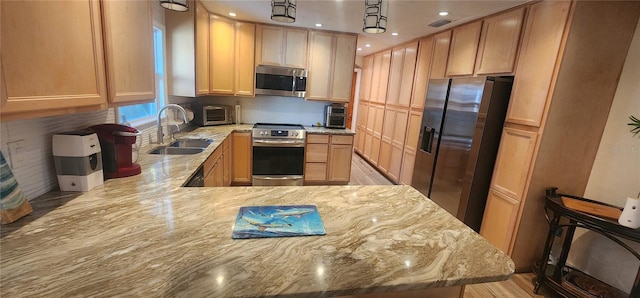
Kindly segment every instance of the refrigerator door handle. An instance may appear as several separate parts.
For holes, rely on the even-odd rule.
[[[420,148],[423,151],[427,153],[432,153],[433,141],[434,136],[435,132],[435,128],[427,127],[429,126],[424,126],[423,129],[423,136]]]

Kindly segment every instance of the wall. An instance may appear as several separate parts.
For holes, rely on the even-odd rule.
[[[630,114],[640,118],[640,86],[638,78],[640,78],[640,22],[636,30],[620,79],[604,132],[584,195],[588,198],[617,206],[623,207],[627,197],[636,197],[640,192],[640,135],[635,137],[630,133],[629,118]],[[568,262],[593,276],[629,293],[634,280],[640,262],[610,240],[598,234],[579,229],[575,236]],[[633,243],[633,247],[640,252],[640,244]]]

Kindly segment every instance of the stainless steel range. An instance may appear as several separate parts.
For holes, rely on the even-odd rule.
[[[303,186],[304,162],[306,131],[302,125],[294,124],[256,123],[252,129],[253,163],[253,186],[287,186],[294,185]]]

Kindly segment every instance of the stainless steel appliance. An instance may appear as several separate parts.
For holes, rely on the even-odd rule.
[[[260,65],[256,67],[255,94],[272,95],[280,96],[299,97],[305,98],[306,93],[307,71],[304,69],[280,67]]]
[[[52,150],[59,186],[61,191],[88,191],[96,186],[103,185],[103,163],[102,159],[101,148],[98,137],[94,131],[71,131],[69,132],[55,134],[52,138]]]
[[[338,128],[342,129],[346,128],[347,110],[348,104],[332,104],[325,106],[324,121],[324,126],[328,128]]]
[[[420,149],[417,154],[413,172],[412,186],[475,230],[479,231],[507,108],[513,81],[513,77],[476,77],[432,80],[429,81],[422,121],[419,142]]]
[[[233,110],[235,109],[230,106],[224,105],[194,105],[195,109],[194,114],[194,122],[202,126],[229,124],[233,123]]]
[[[262,186],[303,185],[304,163],[306,132],[303,126],[298,124],[286,124],[256,123],[252,130],[252,186]]]

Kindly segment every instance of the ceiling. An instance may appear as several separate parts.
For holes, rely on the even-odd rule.
[[[400,43],[447,29],[474,19],[516,6],[531,0],[413,0],[389,0],[388,26],[386,32],[379,34],[363,33],[364,0],[297,0],[296,22],[290,24],[274,22],[270,19],[271,7],[271,0],[200,0],[210,12],[229,17],[230,12],[237,13],[234,19],[261,23],[345,32],[359,33],[357,47],[362,49],[357,52],[357,56],[364,56],[391,47]],[[453,22],[438,28],[432,28],[427,25],[442,18]],[[449,16],[439,16],[439,11],[449,11]],[[316,23],[323,24],[320,28],[316,27]],[[398,36],[393,36],[392,32],[397,32]]]

